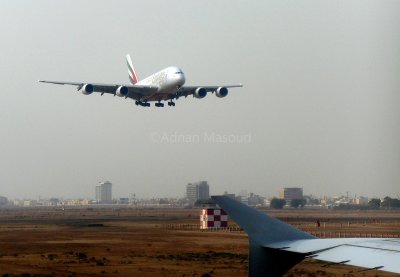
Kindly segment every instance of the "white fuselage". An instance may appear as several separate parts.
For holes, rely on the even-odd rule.
[[[157,97],[161,100],[168,99],[170,94],[175,94],[178,89],[185,83],[185,76],[182,70],[177,67],[168,67],[138,82],[137,85],[155,86],[159,88],[158,89],[156,94],[151,97]]]

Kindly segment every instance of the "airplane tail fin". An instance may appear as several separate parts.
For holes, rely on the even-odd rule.
[[[129,54],[126,55],[126,60],[128,69],[128,73],[129,79],[132,85],[136,84],[138,81],[138,79],[133,66],[131,59]]]
[[[294,265],[304,259],[304,255],[282,250],[284,249],[276,249],[268,248],[268,244],[276,243],[282,241],[310,239],[315,239],[316,237],[291,226],[277,219],[271,217],[266,214],[248,206],[227,196],[212,196],[212,198],[237,224],[241,226],[248,235],[249,239],[249,276],[280,276]]]

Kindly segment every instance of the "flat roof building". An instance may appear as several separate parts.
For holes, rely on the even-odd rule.
[[[296,199],[303,199],[303,188],[293,187],[289,188],[282,188],[279,192],[279,198],[281,199],[285,199],[288,205],[289,202],[290,203],[291,200]]]
[[[100,182],[99,185],[96,186],[95,190],[96,202],[99,204],[111,204],[112,202],[112,183],[108,181],[104,182]]]
[[[205,200],[210,198],[209,193],[209,186],[207,182],[208,181],[199,181],[201,182],[190,183],[186,185],[186,196],[191,204],[194,204],[196,201],[201,200]]]

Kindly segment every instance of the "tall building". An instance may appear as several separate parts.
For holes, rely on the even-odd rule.
[[[209,199],[209,186],[207,182],[208,181],[199,181],[201,182],[191,183],[187,184],[186,189],[186,195],[189,200],[190,203],[193,204],[198,200]]]
[[[99,185],[96,186],[95,190],[96,202],[100,204],[108,204],[112,203],[112,183],[108,181],[104,182],[100,182]]]
[[[291,187],[293,188],[282,188],[279,192],[279,198],[287,200],[286,201],[288,205],[292,199],[303,199],[303,188]]]

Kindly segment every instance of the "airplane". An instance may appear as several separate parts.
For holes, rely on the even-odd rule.
[[[249,276],[253,277],[264,276],[281,276],[286,273],[289,269],[306,258],[311,258],[327,262],[330,264],[344,264],[367,268],[363,271],[372,270],[380,270],[395,273],[400,273],[400,239],[378,238],[348,238],[320,239],[310,234],[300,230],[279,220],[235,200],[228,196],[211,196],[212,200],[216,203],[238,224],[239,224],[248,235],[249,241]]]
[[[62,85],[70,85],[77,86],[77,90],[82,92],[85,95],[89,95],[95,92],[100,92],[101,96],[105,93],[112,94],[115,96],[134,99],[137,106],[150,107],[150,102],[155,100],[155,107],[165,107],[161,101],[168,101],[168,106],[175,106],[174,99],[178,99],[183,96],[186,97],[190,95],[200,99],[205,97],[208,92],[215,93],[218,98],[227,97],[229,88],[243,87],[242,84],[235,85],[213,86],[184,86],[185,80],[185,76],[183,72],[180,68],[173,66],[164,69],[140,81],[139,81],[135,71],[129,54],[127,54],[126,59],[128,70],[130,85],[116,84],[108,84],[81,82],[65,82],[40,80],[38,82]]]

